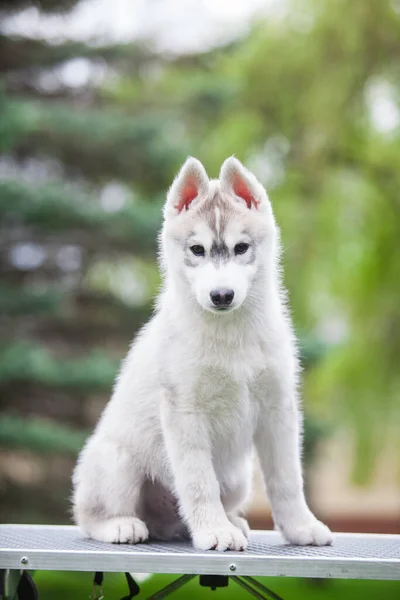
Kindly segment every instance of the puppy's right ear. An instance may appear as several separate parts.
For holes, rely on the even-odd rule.
[[[165,207],[165,214],[176,215],[184,211],[189,210],[191,206],[195,204],[198,199],[207,195],[209,188],[209,180],[206,172],[200,161],[192,157],[188,157],[172,184],[167,195],[167,199]]]

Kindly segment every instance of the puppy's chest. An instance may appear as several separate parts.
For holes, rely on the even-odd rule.
[[[251,384],[264,371],[266,364],[266,358],[267,350],[264,342],[255,338],[254,340],[247,339],[244,335],[244,339],[227,341],[215,340],[211,343],[205,344],[202,348],[198,363],[203,374],[206,378],[215,371],[216,375],[216,380],[222,380],[226,383],[233,382]]]
[[[212,435],[216,442],[221,442],[229,440],[237,440],[244,435],[253,430],[256,412],[256,407],[250,395],[248,384],[244,381],[237,381],[222,369],[217,367],[209,367],[201,370],[197,383],[195,396],[198,410],[206,415]]]

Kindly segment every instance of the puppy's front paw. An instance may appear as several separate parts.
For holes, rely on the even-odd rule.
[[[222,527],[218,526],[211,529],[201,529],[193,533],[193,544],[195,548],[202,550],[215,550],[222,551],[229,550],[242,551],[246,549],[248,543],[244,534],[236,527],[229,522],[229,523]]]
[[[101,524],[97,525],[95,535],[92,536],[97,540],[117,544],[135,544],[143,542],[147,540],[149,535],[147,527],[143,521],[135,517],[117,517],[108,520]]]
[[[286,525],[282,523],[281,530],[284,536],[290,543],[298,545],[315,545],[319,546],[330,545],[333,540],[333,536],[329,528],[313,516],[305,521],[292,521]]]

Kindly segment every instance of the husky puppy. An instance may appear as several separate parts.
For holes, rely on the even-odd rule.
[[[113,394],[95,430],[82,451],[73,477],[74,491],[73,500],[74,518],[85,534],[99,541],[134,544],[149,539],[177,539],[189,536],[197,549],[243,550],[247,547],[248,523],[239,515],[250,497],[253,447],[257,450],[276,526],[291,544],[331,544],[331,531],[311,513],[304,498],[301,465],[301,420],[297,390],[299,368],[296,345],[282,287],[279,266],[279,236],[269,199],[261,183],[233,156],[223,163],[219,180],[209,180],[202,163],[189,157],[168,191],[160,240],[160,262],[164,281],[154,316],[138,335],[124,361]]]

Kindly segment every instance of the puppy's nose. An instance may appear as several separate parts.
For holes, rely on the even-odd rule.
[[[234,291],[226,289],[222,289],[216,290],[211,291],[210,296],[212,301],[215,306],[225,307],[230,305],[232,303],[234,296]]]

